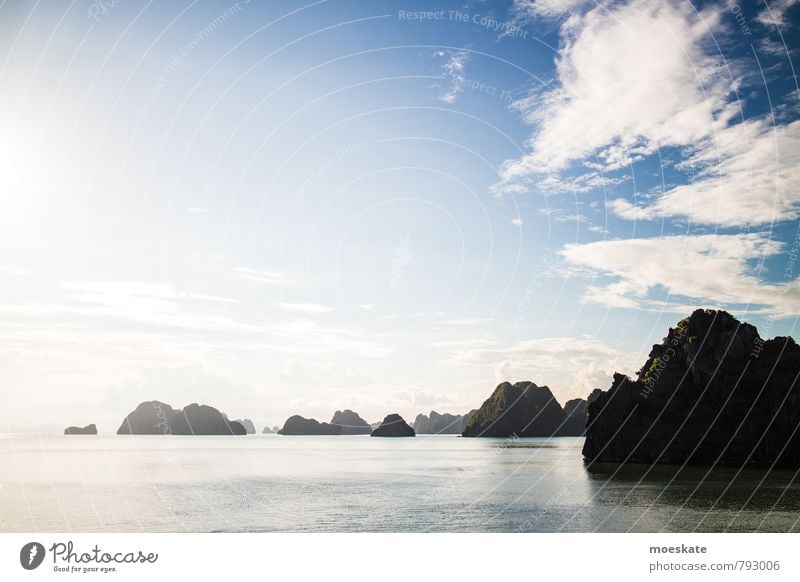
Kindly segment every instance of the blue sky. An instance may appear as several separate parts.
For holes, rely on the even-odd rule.
[[[758,326],[764,337],[794,334],[800,307],[799,266],[800,106],[795,68],[800,10],[795,0],[749,3],[652,1],[380,2],[76,2],[4,3],[0,9],[0,334],[0,393],[7,427],[94,422],[109,431],[141,400],[157,398],[179,406],[198,400],[260,423],[278,424],[295,412],[325,420],[337,409],[351,407],[373,422],[388,413],[461,412],[477,407],[501,379],[549,384],[561,401],[607,386],[614,370],[632,374],[670,325],[697,307],[723,307]]]

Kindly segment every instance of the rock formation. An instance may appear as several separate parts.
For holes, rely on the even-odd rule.
[[[88,426],[82,427],[71,426],[66,428],[64,431],[65,435],[97,435],[97,429],[95,424],[89,424]]]
[[[461,434],[465,429],[469,421],[477,410],[473,410],[464,415],[440,414],[435,411],[431,411],[430,415],[418,414],[413,425],[416,434]]]
[[[172,434],[179,435],[246,435],[245,428],[238,422],[229,420],[218,410],[214,407],[192,403],[177,413],[170,424]]]
[[[584,434],[587,417],[587,401],[582,399],[573,399],[566,402],[563,408],[566,416],[566,419],[562,428],[558,433],[562,436],[581,436]]]
[[[181,410],[175,410],[170,405],[157,401],[142,402],[133,412],[126,416],[116,434],[149,435],[246,435],[244,426],[236,421],[229,421],[225,415],[215,408],[205,405],[191,404]]]
[[[255,434],[256,430],[255,426],[252,420],[248,419],[238,419],[233,422],[237,422],[243,426],[245,430],[246,434]]]
[[[399,414],[391,414],[386,416],[379,427],[372,431],[371,436],[376,437],[415,437],[415,430],[409,426]]]
[[[332,418],[330,425],[337,426],[342,430],[339,434],[346,435],[363,435],[370,434],[372,429],[369,424],[356,413],[346,408],[344,411],[336,411]]]
[[[567,416],[547,386],[540,387],[531,382],[519,382],[515,384],[505,382],[499,385],[473,416],[462,434],[467,437],[507,437],[515,435],[519,437],[547,437],[562,434]]]
[[[116,434],[155,435],[171,434],[171,423],[178,411],[174,410],[170,405],[154,400],[139,404],[135,410],[126,416]]]
[[[342,427],[336,426],[326,423],[321,423],[315,419],[307,419],[298,415],[294,415],[287,419],[282,429],[277,432],[281,435],[342,435]]]
[[[262,434],[276,434],[280,430],[279,427],[273,427],[265,426],[263,430],[262,429]]]
[[[634,379],[616,373],[611,387],[590,400],[588,407],[588,422],[583,453],[586,461],[740,466],[745,465],[791,468],[800,468],[800,348],[790,336],[763,341],[753,325],[741,323],[725,311],[697,310],[668,331],[662,343],[653,346],[647,361]]]

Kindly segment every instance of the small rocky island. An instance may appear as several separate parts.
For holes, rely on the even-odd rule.
[[[518,382],[512,385],[508,381],[500,384],[472,417],[461,435],[467,437],[528,437],[579,436],[584,433],[579,408],[576,418],[570,421],[566,413],[547,386],[538,386],[532,382]],[[577,402],[572,402],[571,412],[581,405]]]
[[[125,435],[245,435],[245,428],[238,422],[228,420],[225,415],[215,408],[210,406],[193,403],[180,410],[173,409],[170,405],[156,400],[141,403],[137,408],[126,416],[116,434]]]
[[[661,344],[654,345],[647,360],[634,379],[617,373],[609,390],[593,394],[588,405],[588,420],[583,455],[588,462],[622,462],[656,464],[720,465],[738,467],[746,465],[798,469],[800,465],[800,348],[790,336],[763,340],[752,325],[742,323],[725,311],[697,310],[668,331]]]
[[[431,411],[429,416],[424,414],[418,414],[413,424],[413,428],[416,434],[460,434],[465,430],[468,423],[477,410],[473,410],[464,415],[440,414],[435,411]]]
[[[281,435],[304,436],[321,436],[342,435],[342,427],[326,423],[321,423],[315,419],[311,418],[305,418],[299,415],[293,415],[286,420],[283,427],[277,433]]]
[[[414,437],[415,433],[414,429],[406,423],[404,419],[398,414],[391,414],[386,416],[380,426],[374,429],[371,434],[372,437]]]
[[[64,435],[97,435],[97,428],[95,424],[90,424],[83,427],[72,426],[68,427],[64,430]]]
[[[255,426],[252,420],[248,419],[237,419],[233,422],[237,422],[243,426],[246,434],[255,434],[256,430]]]

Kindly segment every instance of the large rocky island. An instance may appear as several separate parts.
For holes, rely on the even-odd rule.
[[[183,409],[177,410],[162,402],[155,400],[141,403],[137,408],[126,416],[116,434],[125,435],[240,435],[246,434],[245,428],[238,422],[228,420],[225,415],[215,408],[210,406],[193,403]]]
[[[461,435],[468,437],[539,437],[562,436],[580,436],[583,432],[583,423],[575,420],[580,418],[579,407],[576,418],[570,421],[566,413],[547,386],[538,386],[532,382],[518,382],[512,385],[508,381],[500,384],[472,417]],[[579,406],[577,402],[572,401],[574,406]]]
[[[725,311],[697,310],[670,330],[661,343],[653,346],[648,358],[635,379],[616,373],[610,390],[593,394],[588,407],[588,423],[583,453],[586,461],[706,465],[800,468],[800,348],[790,336],[763,340],[752,325],[741,323]]]
[[[321,423],[315,419],[311,418],[306,418],[299,415],[293,415],[286,420],[283,427],[277,433],[281,435],[304,436],[319,436],[342,435],[342,428],[339,426],[335,426],[328,423]]]
[[[373,430],[371,436],[374,437],[414,437],[415,433],[414,429],[406,423],[404,419],[398,414],[390,414],[385,417],[380,426]]]

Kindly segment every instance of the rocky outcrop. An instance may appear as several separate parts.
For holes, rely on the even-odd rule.
[[[800,348],[790,336],[763,341],[753,325],[741,323],[725,311],[697,310],[670,330],[661,343],[653,346],[647,361],[634,379],[617,373],[610,388],[589,401],[586,437],[583,452],[586,461],[740,466],[745,465],[791,468],[800,468]]]
[[[97,428],[95,424],[89,424],[89,425],[82,427],[71,426],[66,428],[64,431],[65,435],[97,435]]]
[[[566,416],[566,419],[562,428],[558,433],[562,436],[582,436],[585,430],[587,417],[587,401],[582,399],[573,399],[566,402],[563,408]]]
[[[177,435],[246,435],[245,428],[238,422],[229,420],[218,410],[214,407],[192,403],[177,413],[170,424],[172,434]]]
[[[416,434],[461,434],[465,429],[469,421],[477,410],[473,410],[464,415],[440,414],[435,411],[431,411],[430,415],[418,414],[414,422],[413,427]]]
[[[391,414],[386,416],[380,426],[372,431],[371,436],[376,437],[414,437],[415,433],[414,429],[406,423],[404,419],[398,414]]]
[[[287,419],[282,429],[278,430],[278,434],[283,435],[342,435],[342,427],[336,426],[326,423],[321,423],[315,419],[308,419],[298,415],[294,415]]]
[[[547,386],[540,387],[532,382],[519,382],[515,384],[505,382],[499,385],[473,416],[462,434],[467,437],[548,437],[562,434],[566,418],[564,411]]]
[[[248,419],[238,419],[234,422],[237,422],[243,426],[245,430],[246,434],[255,434],[256,430],[255,426],[252,420]]]
[[[344,411],[336,411],[332,418],[330,425],[339,427],[342,431],[338,434],[347,435],[365,435],[370,434],[372,430],[369,424],[356,413],[346,408]]]
[[[147,435],[242,435],[246,434],[244,426],[236,421],[229,421],[223,413],[213,407],[194,403],[181,410],[175,410],[169,405],[159,401],[150,401],[142,403],[132,412],[126,416],[116,434]]]
[[[263,430],[262,429],[262,434],[277,434],[281,428],[276,426],[274,427],[265,426]]]
[[[171,423],[178,411],[174,410],[171,406],[162,402],[155,400],[139,404],[135,410],[128,414],[117,431],[117,434],[148,435],[158,435],[171,434]]]

